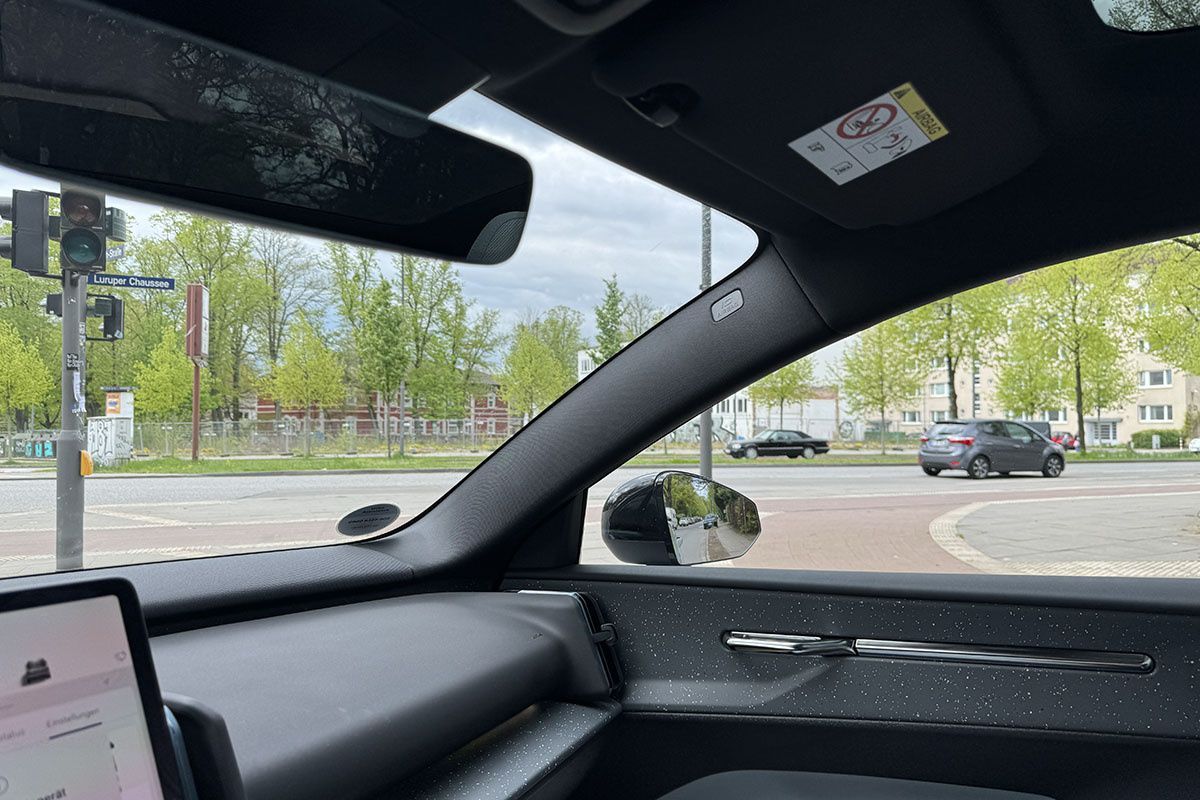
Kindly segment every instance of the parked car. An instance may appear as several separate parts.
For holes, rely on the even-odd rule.
[[[1062,445],[1064,449],[1073,450],[1077,449],[1078,445],[1078,439],[1074,434],[1064,431],[1058,431],[1051,434],[1051,440]]]
[[[1194,438],[1189,441],[1188,448],[1190,452],[1195,453],[1200,453],[1200,438]]]
[[[1063,446],[1023,423],[1006,420],[951,420],[934,425],[922,438],[918,460],[925,474],[935,476],[944,470],[963,469],[973,479],[983,479],[993,472],[1006,475],[1013,471],[1040,471],[1045,477],[1059,477],[1065,466],[1065,450]]]
[[[811,437],[802,431],[780,430],[766,430],[750,440],[730,441],[725,448],[725,452],[735,458],[755,459],[761,456],[779,456],[812,458],[816,455],[827,453],[830,448],[828,441]]]

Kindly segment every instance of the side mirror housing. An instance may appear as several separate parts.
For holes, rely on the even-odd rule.
[[[727,487],[699,476],[677,471],[665,471],[638,477],[620,486],[609,496],[602,510],[601,527],[604,544],[622,562],[649,565],[690,565],[737,558],[749,551],[762,529],[756,505],[743,495]]]

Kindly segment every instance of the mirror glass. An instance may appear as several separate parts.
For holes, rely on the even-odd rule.
[[[0,6],[0,161],[55,179],[79,179],[122,192],[294,228],[461,262],[498,263],[513,254],[522,233],[531,189],[531,170],[523,157],[438,124],[411,110],[358,94],[338,84],[293,71],[92,6],[29,0],[5,0]]]
[[[749,550],[761,531],[761,525],[755,504],[736,491],[698,476],[681,473],[670,473],[660,482],[666,519],[677,562],[681,564],[696,564],[740,557]]]

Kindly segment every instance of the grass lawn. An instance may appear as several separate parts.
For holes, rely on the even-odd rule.
[[[96,472],[103,474],[180,474],[247,473],[277,471],[447,469],[468,470],[479,464],[487,454],[472,455],[430,455],[395,457],[364,457],[302,456],[253,459],[204,459],[198,462],[173,457],[134,461],[119,467],[98,467]],[[802,468],[824,465],[916,464],[916,453],[912,451],[883,454],[864,452],[825,454],[812,459],[762,458],[753,461],[732,458],[719,451],[713,453],[713,463],[722,466],[782,466]],[[1200,456],[1184,452],[1168,452],[1152,454],[1136,453],[1123,448],[1092,449],[1086,454],[1068,452],[1068,461],[1200,460]],[[643,453],[626,463],[631,466],[696,467],[699,455],[693,453]]]

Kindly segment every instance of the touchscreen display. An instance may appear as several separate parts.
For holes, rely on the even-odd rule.
[[[163,800],[118,598],[109,595],[29,608],[0,612],[0,800]]]

